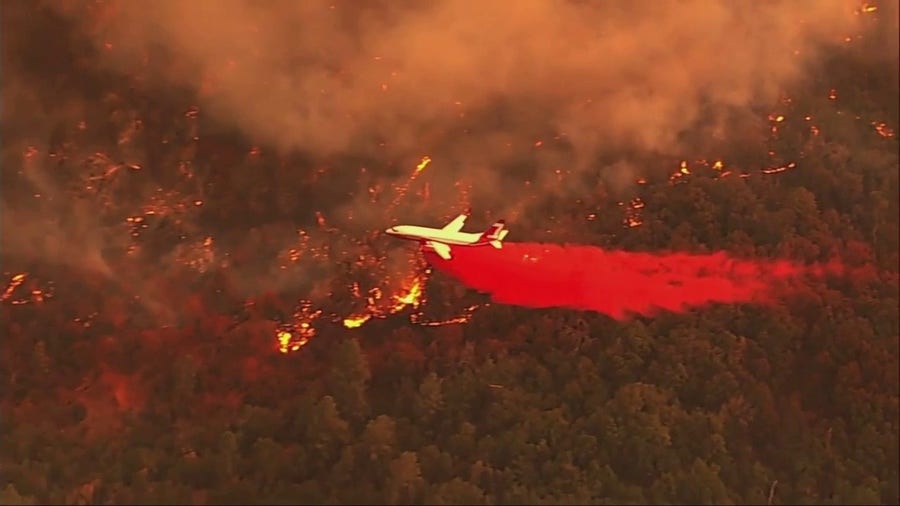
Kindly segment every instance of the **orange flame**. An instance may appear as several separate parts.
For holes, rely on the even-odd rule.
[[[9,299],[15,291],[24,281],[28,273],[20,273],[13,276],[9,284],[2,295],[0,295],[0,301],[5,301]]]
[[[764,169],[761,172],[764,174],[772,174],[784,172],[788,170],[796,167],[796,163],[794,162],[789,163],[789,164],[782,166],[772,168]]]
[[[626,208],[624,202],[619,202],[618,205],[624,207],[625,213],[623,220],[624,226],[631,228],[638,227],[644,223],[640,214],[640,210],[645,206],[644,202],[639,198],[634,198],[629,202]]]
[[[401,290],[390,298],[392,305],[385,309],[379,307],[377,302],[382,300],[383,296],[380,289],[376,287],[369,291],[368,304],[365,312],[349,316],[343,319],[342,323],[345,328],[358,328],[373,318],[383,318],[401,311],[409,306],[417,309],[423,302],[423,289],[425,276],[421,275],[413,278],[408,287]],[[355,296],[359,297],[359,289],[358,284],[354,283],[352,290]]]
[[[356,316],[352,316],[348,317],[343,320],[343,325],[349,329],[361,327],[366,322],[371,319],[371,315],[367,314]]]
[[[31,303],[40,303],[53,296],[52,287],[47,291],[35,286],[34,281],[30,283],[32,286],[22,298],[12,299],[13,296],[17,289],[23,285],[28,275],[27,273],[20,273],[13,276],[6,288],[0,296],[0,302],[8,302],[13,305],[23,305]]]
[[[420,162],[417,166],[415,172],[418,173],[422,171],[431,163],[432,159],[428,156],[424,156]]]
[[[410,305],[414,307],[418,307],[422,296],[422,279],[416,278],[408,289],[407,289],[405,294],[394,297],[399,306],[395,306],[399,312],[404,307]]]
[[[426,155],[421,160],[405,183],[401,184],[396,187],[396,195],[388,207],[388,212],[389,212],[396,208],[407,193],[411,184],[415,181],[419,174],[431,163],[432,159]]]
[[[878,134],[882,137],[886,138],[890,138],[894,136],[894,131],[883,122],[873,122],[872,124]]]
[[[316,329],[312,326],[312,321],[321,315],[322,310],[312,310],[311,301],[302,301],[298,304],[298,308],[294,314],[294,322],[284,326],[276,331],[276,337],[278,345],[278,351],[284,354],[297,351],[308,343],[316,334]]]
[[[872,13],[877,11],[877,6],[868,3],[864,3],[857,12],[858,13]]]
[[[435,327],[456,324],[464,324],[470,322],[476,310],[484,306],[475,304],[467,307],[460,316],[447,319],[434,321],[424,320],[422,313],[417,313],[410,316],[410,321],[416,325]],[[487,306],[488,304],[483,305]]]

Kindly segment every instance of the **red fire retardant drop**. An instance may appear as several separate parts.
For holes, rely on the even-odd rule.
[[[435,267],[455,277],[471,288],[490,295],[495,302],[536,308],[557,307],[597,311],[620,320],[634,314],[651,315],[661,310],[679,312],[712,303],[770,302],[793,283],[807,276],[817,276],[842,270],[838,264],[806,266],[783,261],[742,260],[733,258],[722,252],[713,254],[651,253],[608,251],[592,246],[565,246],[535,243],[504,243],[502,250],[487,246],[452,248],[452,260],[444,260],[432,252],[425,251],[426,260]]]

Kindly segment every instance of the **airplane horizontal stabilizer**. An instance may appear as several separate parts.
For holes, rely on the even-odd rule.
[[[505,226],[505,220],[499,220],[489,227],[479,238],[478,241],[480,243],[488,242],[496,240],[501,240],[506,235],[504,230]]]

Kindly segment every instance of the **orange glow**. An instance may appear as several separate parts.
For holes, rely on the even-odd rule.
[[[784,172],[788,170],[792,169],[796,167],[796,162],[792,162],[783,166],[766,169],[763,169],[761,172],[764,174],[772,174]]]
[[[316,329],[311,323],[322,314],[322,310],[312,310],[312,306],[310,301],[301,301],[293,316],[293,322],[283,326],[276,332],[276,336],[278,351],[284,354],[297,351],[308,343],[316,334]]]
[[[347,328],[351,329],[360,327],[369,320],[371,319],[371,315],[365,314],[366,315],[346,317],[343,321],[343,325]]]
[[[877,11],[877,6],[870,4],[866,3],[861,6],[858,12],[865,13],[872,13]]]
[[[378,302],[384,299],[381,289],[377,287],[371,289],[367,298],[367,306],[364,312],[345,317],[342,321],[343,326],[349,329],[358,328],[373,318],[383,318],[399,312],[410,306],[417,308],[424,303],[424,283],[428,271],[424,274],[414,277],[408,286],[389,298],[391,305],[386,308]],[[360,298],[359,284],[355,283],[351,287],[351,291],[355,297]]]
[[[624,202],[619,202],[618,205],[624,207],[624,212],[623,225],[629,228],[640,227],[643,223],[640,210],[645,206],[644,202],[639,198],[635,198],[630,201],[626,207]],[[680,175],[680,173],[676,173],[675,175]]]
[[[679,166],[679,170],[670,175],[669,180],[673,182],[687,175],[692,174],[688,166],[688,162],[685,160],[681,161]]]
[[[483,306],[476,304],[466,308],[460,316],[455,317],[443,320],[429,321],[423,319],[423,315],[421,313],[417,313],[410,316],[410,321],[415,324],[423,326],[436,327],[457,324],[464,324],[469,322],[472,318],[474,312]]]
[[[410,186],[416,179],[421,172],[431,163],[432,159],[426,155],[421,160],[405,183],[395,186],[396,193],[395,197],[391,202],[387,209],[388,213],[389,213],[398,206],[400,202],[407,194]]]
[[[30,289],[22,290],[25,294],[21,297],[17,299],[12,298],[16,291],[24,284],[28,274],[26,273],[20,273],[12,276],[6,288],[0,296],[0,302],[7,302],[12,305],[23,305],[31,303],[40,303],[53,296],[52,289],[46,290],[36,287],[33,278],[30,284]]]
[[[416,168],[416,173],[423,171],[431,162],[433,160],[428,156],[424,156]]]
[[[412,306],[416,308],[420,305],[423,292],[423,284],[421,279],[415,278],[410,287],[401,295],[395,296],[395,299],[399,305],[394,307],[399,311],[406,306]]]
[[[297,351],[303,346],[308,343],[308,338],[300,335],[299,339],[295,339],[291,332],[284,331],[277,331],[277,337],[279,345],[279,351],[282,353],[287,353]]]
[[[882,137],[886,138],[890,138],[894,136],[894,132],[893,129],[889,128],[886,123],[882,122],[873,122],[872,124],[878,134]]]
[[[360,288],[358,283],[353,283],[351,290],[355,305],[352,311],[329,315],[329,320],[348,329],[360,328],[373,319],[382,319],[406,310],[412,323],[427,326],[467,323],[478,306],[470,306],[462,316],[439,321],[426,321],[423,316],[426,303],[425,285],[429,273],[419,273],[400,283],[403,278],[393,279],[383,273],[384,259],[368,251],[352,249],[364,243],[341,235],[338,241],[325,241],[319,230],[312,230],[312,236],[299,229],[297,241],[285,245],[278,257],[282,269],[301,269],[290,265],[308,261],[327,262],[339,258],[371,273],[381,272],[380,286]],[[174,217],[173,222],[193,225],[184,215],[210,205],[202,191],[192,193],[156,188],[147,201],[139,201],[125,220],[126,230],[120,222],[120,233],[136,237],[156,227],[156,217]],[[314,309],[311,301],[301,301],[291,317],[279,322],[274,332],[278,351],[285,354],[297,351],[317,336],[316,320],[323,313],[323,309]],[[174,260],[203,272],[215,265],[228,266],[227,254],[214,240],[212,236],[197,235],[197,229],[190,229],[181,236]],[[120,162],[99,151],[88,156],[91,173],[87,178],[88,188],[103,198],[104,179],[141,177],[142,166]],[[46,301],[53,295],[50,285],[40,290],[33,275],[22,273],[13,276],[0,294],[0,301],[13,305]],[[685,157],[669,180],[684,184],[693,177],[706,176],[710,169],[717,171],[713,176],[724,177],[730,174],[722,160],[709,161]],[[412,158],[406,158],[406,181],[396,181],[396,197],[387,212],[405,198],[408,190],[426,198],[430,190],[426,181],[422,190],[412,185],[433,160],[426,155],[412,168]],[[623,214],[619,227],[635,228],[643,224],[641,213],[646,205],[639,197],[621,203]],[[373,203],[382,207],[393,198],[391,185],[382,179],[367,189]],[[337,231],[333,226],[342,218],[316,211],[315,218],[319,228],[327,232]],[[472,181],[459,180],[453,184],[461,199],[460,207],[469,207],[469,193],[472,187]],[[871,122],[872,127],[882,138],[894,137],[894,131],[883,122]],[[797,164],[792,163],[782,166],[753,170],[753,174],[774,174],[793,169]],[[191,161],[177,164],[177,169],[186,180],[194,177]],[[596,209],[587,209],[578,215],[589,221],[598,220]],[[783,114],[768,115],[772,127],[787,120]],[[140,240],[126,246],[129,254],[141,251]],[[37,148],[29,147],[24,154],[27,161],[39,154]],[[184,116],[197,119],[200,110],[193,105]],[[246,154],[250,157],[262,156],[262,148],[254,146]],[[865,4],[860,12],[874,12],[877,7]],[[511,149],[527,149],[527,142],[518,145],[508,144]],[[545,141],[538,139],[533,141],[533,148],[541,148]],[[773,165],[784,163],[772,151]],[[555,175],[561,177],[570,172],[554,168]],[[636,179],[638,185],[649,184],[645,176]],[[837,90],[831,89],[828,96],[834,101],[837,97]],[[322,284],[314,293],[324,296]],[[813,135],[818,135],[818,128],[810,124]],[[325,174],[327,169],[321,168],[316,174]],[[78,128],[88,128],[83,121]],[[744,179],[752,174],[739,174]]]
[[[5,301],[9,299],[15,291],[24,281],[28,273],[21,273],[13,276],[9,284],[0,298],[0,301]]]
[[[181,244],[175,250],[175,258],[181,264],[201,272],[206,272],[214,263],[216,256],[214,249],[214,242],[212,236],[208,236],[201,241]]]

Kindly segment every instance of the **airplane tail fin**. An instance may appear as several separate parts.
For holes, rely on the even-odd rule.
[[[478,242],[481,243],[487,243],[497,249],[501,249],[503,239],[505,238],[509,231],[505,229],[505,220],[498,220],[480,236]]]

